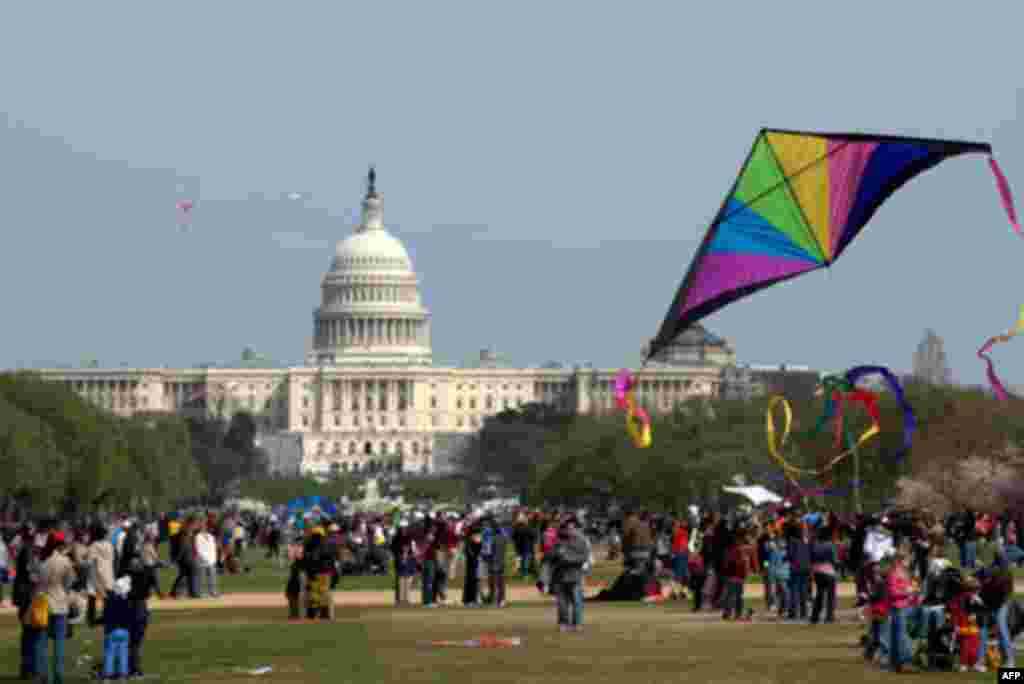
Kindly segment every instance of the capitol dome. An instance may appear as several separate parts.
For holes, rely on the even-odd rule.
[[[368,192],[363,202],[362,219],[353,234],[338,242],[331,265],[322,282],[321,305],[315,310],[311,361],[320,364],[392,365],[396,364],[427,365],[431,364],[430,314],[422,304],[417,279],[408,252],[400,240],[387,231],[383,223],[383,197],[376,191],[376,172],[372,168],[368,177]]]
[[[356,233],[337,243],[334,259],[332,263],[332,270],[398,270],[412,272],[411,260],[402,242],[385,230],[381,229]]]

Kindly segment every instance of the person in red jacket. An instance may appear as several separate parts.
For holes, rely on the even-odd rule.
[[[686,600],[686,588],[689,578],[689,532],[687,522],[681,518],[677,518],[674,522],[671,545],[671,551],[673,584],[672,599]]]

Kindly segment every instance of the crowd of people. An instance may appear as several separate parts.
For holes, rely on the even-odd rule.
[[[850,516],[800,511],[791,507],[776,510],[740,508],[727,515],[691,513],[671,516],[629,510],[615,520],[522,510],[496,515],[477,512],[326,515],[320,511],[262,516],[232,513],[167,514],[145,521],[126,516],[79,525],[45,522],[4,528],[0,550],[0,576],[12,584],[11,598],[22,626],[20,675],[25,679],[46,674],[50,682],[64,681],[64,645],[77,625],[104,629],[104,650],[97,676],[108,678],[142,677],[142,649],[149,620],[149,597],[218,597],[220,574],[247,572],[247,546],[257,545],[286,572],[285,590],[291,619],[331,620],[334,616],[333,592],[348,574],[393,574],[395,605],[412,605],[415,588],[424,607],[453,605],[448,591],[460,564],[462,606],[508,606],[507,576],[512,572],[535,581],[539,590],[556,598],[558,629],[567,632],[583,631],[584,584],[594,565],[594,542],[606,544],[609,559],[623,559],[622,577],[592,600],[691,600],[693,611],[719,611],[723,620],[751,621],[756,610],[747,595],[749,575],[762,575],[764,616],[816,624],[836,621],[837,582],[854,577],[865,622],[864,657],[897,672],[911,663],[985,670],[996,658],[1011,666],[1016,662],[1012,639],[1024,626],[1024,614],[1014,609],[1012,565],[1024,565],[1018,532],[1024,520],[1009,513],[995,518],[966,510],[941,520],[922,511]],[[996,550],[992,566],[978,567],[978,542],[989,542]],[[178,571],[166,594],[161,588],[159,571],[166,566]],[[957,548],[959,568],[944,558],[950,542]]]

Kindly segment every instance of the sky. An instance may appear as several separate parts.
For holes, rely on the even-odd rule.
[[[6,3],[0,11],[0,230],[3,248],[0,368],[95,358],[104,366],[178,366],[237,359],[245,346],[281,360],[301,360],[333,246],[351,232],[370,163],[376,164],[388,227],[408,246],[432,317],[435,360],[458,364],[491,347],[521,366],[557,360],[612,368],[639,364],[641,346],[655,334],[696,250],[761,126],[808,130],[873,132],[989,141],[1024,204],[1024,75],[1015,52],[1024,4],[837,2],[736,3],[450,2],[284,2],[179,0],[173,3]],[[987,337],[1009,329],[1024,298],[1020,286],[1024,242],[1010,231],[984,158],[969,155],[943,163],[893,195],[833,269],[800,277],[731,305],[702,322],[733,343],[741,361],[838,369],[871,362],[906,371],[927,327],[942,335],[958,382],[982,383],[985,369],[974,353]],[[1009,384],[1024,384],[1024,342],[995,349],[999,370]],[[190,229],[179,230],[174,202],[195,201]]]

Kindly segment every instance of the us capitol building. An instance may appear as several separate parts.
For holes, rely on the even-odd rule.
[[[287,464],[276,463],[275,470],[325,475],[333,472],[426,472],[446,468],[457,445],[476,432],[488,416],[532,402],[555,404],[583,413],[616,411],[613,394],[616,369],[568,368],[553,364],[538,368],[505,368],[495,353],[485,350],[473,367],[439,367],[432,364],[431,317],[421,298],[418,279],[406,248],[383,224],[383,200],[371,168],[360,223],[349,236],[337,243],[330,268],[322,279],[320,304],[313,312],[313,336],[304,366],[283,368],[253,362],[252,356],[229,368],[47,369],[40,371],[49,380],[64,382],[83,396],[117,414],[172,412],[229,416],[239,410],[253,414],[265,443],[292,443],[294,454]],[[719,395],[724,369],[735,365],[735,354],[729,343],[696,325],[683,332],[671,346],[638,373],[638,397],[654,412],[666,412],[688,397]]]

